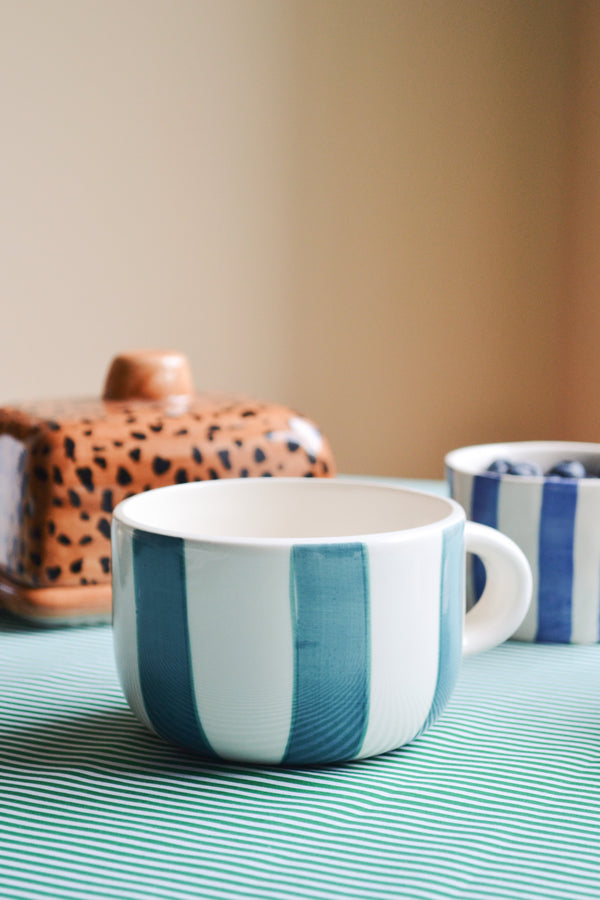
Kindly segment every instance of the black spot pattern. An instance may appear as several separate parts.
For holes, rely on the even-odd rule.
[[[240,473],[240,477],[244,477],[243,478],[249,477],[249,471],[247,468],[243,468]]]
[[[84,488],[90,492],[94,491],[93,474],[91,468],[86,466],[87,467],[80,467],[76,469],[76,473],[80,481]]]
[[[255,461],[258,463],[264,462],[266,458],[264,453],[262,449],[260,448],[256,448],[254,454]]]
[[[197,464],[201,464],[203,461],[203,457],[201,452],[197,447],[193,447],[192,450],[192,455],[194,460]]]
[[[111,489],[105,489],[102,494],[101,505],[102,510],[109,513],[112,512],[113,506],[113,495]]]
[[[138,447],[133,449],[129,452],[129,456],[133,461],[137,462],[140,460],[141,452],[140,448]]]
[[[117,481],[120,486],[125,486],[131,483],[132,479],[131,475],[124,467],[120,466],[117,472]]]
[[[246,410],[241,413],[242,418],[243,417],[249,417],[254,416],[256,415],[256,411],[252,410]]]
[[[46,469],[40,466],[36,466],[33,471],[36,478],[41,481],[46,481],[48,478],[48,473]]]
[[[46,567],[46,573],[47,577],[52,581],[54,581],[60,576],[62,571],[60,566],[55,566],[53,567]]]
[[[80,511],[80,519],[84,521],[88,521],[90,517],[88,513],[86,511],[82,511],[81,513]]]
[[[96,456],[93,460],[95,464],[99,466],[100,468],[105,469],[107,468],[107,462],[105,458],[104,457]]]
[[[62,533],[58,535],[57,540],[60,544],[67,546],[71,544],[71,539],[66,535]]]
[[[186,435],[188,434],[188,430],[186,427],[175,432],[175,436],[181,436]]]
[[[63,506],[63,502],[61,498],[55,497],[52,500],[52,505],[56,507],[61,507]]]
[[[57,466],[53,466],[53,480],[55,484],[59,485],[63,485],[63,480],[62,475],[60,470]]]
[[[100,562],[102,569],[105,574],[108,574],[110,571],[110,557],[105,556],[105,557],[100,558]]]
[[[58,431],[61,427],[59,423],[53,420],[49,420],[47,423],[48,427],[53,431]]]
[[[131,436],[136,439],[139,440],[145,440],[147,437],[145,433],[141,432],[131,432]]]
[[[47,523],[47,529],[49,534],[52,535],[55,533],[56,528],[55,524],[52,520],[48,520]]]
[[[74,507],[79,507],[81,504],[81,500],[79,496],[76,491],[72,489],[68,489],[68,495],[70,503]]]
[[[85,535],[80,539],[79,543],[82,547],[92,542],[93,538],[89,535]]]
[[[156,433],[160,432],[163,428],[163,424],[161,423],[157,423],[159,424],[152,425],[152,424],[149,426],[152,431]]]
[[[29,557],[32,563],[36,566],[40,566],[41,564],[41,557],[39,553],[35,552],[30,552]]]
[[[160,476],[165,473],[169,469],[171,465],[171,461],[163,458],[159,456],[155,456],[152,465],[153,470],[155,474]]]
[[[208,471],[209,473],[209,478],[213,480],[218,480],[219,476],[215,469],[211,468],[210,467]]]
[[[221,430],[221,426],[217,425],[210,425],[207,432],[207,437],[209,441],[213,441],[215,433],[216,433]]]
[[[70,563],[70,571],[74,574],[78,574],[82,568],[83,560],[84,559],[80,558]]]
[[[101,518],[98,523],[98,529],[105,538],[110,540],[111,532],[111,527],[109,521],[105,518]]]
[[[228,450],[222,450],[217,453],[223,465],[226,470],[230,470],[232,468]]]
[[[188,480],[187,470],[181,468],[176,471],[175,476],[175,483],[186,483]]]
[[[290,452],[295,452],[299,449],[300,445],[300,444],[294,441],[288,441],[287,443],[287,447]]]

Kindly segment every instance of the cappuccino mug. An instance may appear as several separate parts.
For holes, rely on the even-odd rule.
[[[183,484],[141,493],[118,504],[113,515],[113,590],[115,655],[121,684],[132,711],[152,732],[207,759],[289,766],[338,763],[377,755],[404,746],[432,725],[446,706],[457,677],[461,656],[491,648],[512,634],[525,616],[531,595],[531,570],[520,548],[496,530],[467,521],[457,502],[390,484],[336,479],[249,478]],[[464,576],[466,551],[478,554],[486,567],[487,581],[481,601],[465,615]]]

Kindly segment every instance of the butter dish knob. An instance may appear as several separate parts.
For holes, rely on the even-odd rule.
[[[165,400],[169,398],[191,396],[193,392],[193,385],[189,363],[185,355],[176,351],[166,350],[136,350],[121,353],[113,358],[106,377],[103,394],[104,401],[153,400]]]

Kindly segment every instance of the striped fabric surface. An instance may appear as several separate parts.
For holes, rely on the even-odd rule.
[[[600,897],[600,647],[510,644],[464,662],[457,691],[437,725],[407,748],[376,759],[320,769],[251,768],[202,763],[147,733],[125,706],[113,666],[110,627],[43,633],[0,619],[0,896],[7,898],[259,898],[499,898],[575,899]]]
[[[149,734],[128,709],[116,678],[110,627],[39,631],[2,615],[0,623],[0,894],[4,898],[110,898],[116,900],[235,898],[365,898],[541,900],[574,900],[600,897],[600,646],[512,643],[464,661],[455,694],[436,725],[408,747],[378,758],[325,768],[257,768],[202,762]]]

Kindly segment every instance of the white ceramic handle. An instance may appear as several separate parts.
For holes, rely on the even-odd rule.
[[[463,655],[471,655],[494,647],[510,637],[522,622],[531,601],[532,591],[532,576],[529,564],[524,554],[514,542],[497,530],[477,523],[467,522],[465,526],[465,551],[479,555],[486,569],[486,584],[482,596],[466,615],[463,636]]]

